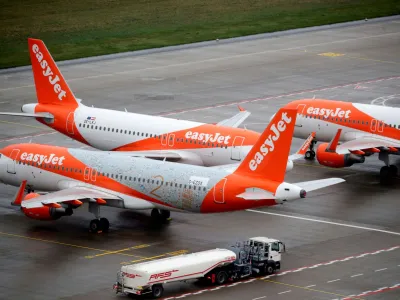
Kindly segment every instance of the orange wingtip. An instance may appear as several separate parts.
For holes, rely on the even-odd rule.
[[[388,147],[389,149],[389,151],[394,152],[398,152],[398,149],[394,147]]]
[[[238,106],[239,111],[246,111],[244,108],[239,105]]]
[[[96,200],[97,204],[101,204],[102,205],[107,204],[107,203],[104,199],[100,198],[97,198]]]
[[[56,203],[42,203],[44,206],[54,208],[61,208],[62,206],[60,204]]]

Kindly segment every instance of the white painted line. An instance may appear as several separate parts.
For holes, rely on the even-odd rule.
[[[384,268],[380,269],[374,271],[377,272],[378,272],[386,270],[388,268]]]
[[[286,291],[278,293],[279,294],[283,294],[291,292],[291,290],[287,290],[289,291]]]
[[[0,102],[0,104],[5,104],[10,102],[8,101],[2,101],[4,102]]]
[[[256,210],[252,209],[247,209],[246,211],[263,214],[270,215],[278,216],[301,220],[327,224],[340,226],[366,230],[380,232],[395,235],[399,235],[400,237],[400,232],[396,232],[385,230],[375,228],[360,226],[342,223],[327,221],[321,220],[302,217],[295,216],[269,212]]]
[[[361,272],[360,274],[356,274],[351,276],[351,278],[358,277],[358,276],[362,276],[363,275]]]
[[[256,300],[265,298],[267,296],[263,296],[261,297],[260,297],[252,299],[252,300]]]
[[[309,288],[317,286],[314,284],[315,285],[310,285],[305,287],[305,288]]]
[[[334,279],[336,280],[327,281],[327,283],[331,283],[334,282],[342,280],[340,279]]]

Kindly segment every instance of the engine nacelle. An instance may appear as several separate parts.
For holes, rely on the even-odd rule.
[[[347,154],[340,154],[333,152],[327,152],[326,149],[329,144],[325,143],[319,145],[316,152],[316,156],[317,160],[321,165],[336,168],[348,167],[353,165],[355,163],[362,163],[366,160],[364,156],[356,155],[351,153]]]
[[[22,207],[22,210],[27,217],[38,220],[56,220],[62,217],[63,216],[69,216],[73,214],[72,208],[65,208],[63,207],[59,208],[43,206],[43,207],[32,208],[28,208]],[[26,201],[37,197],[41,195],[34,193],[29,193],[24,197],[23,201]]]

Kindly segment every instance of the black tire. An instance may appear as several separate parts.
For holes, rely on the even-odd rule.
[[[305,155],[305,159],[308,160],[313,160],[315,157],[315,151],[310,150],[306,152]]]
[[[90,232],[95,233],[97,233],[101,231],[100,221],[97,219],[95,219],[91,221],[90,224],[89,228]]]
[[[158,298],[162,297],[162,296],[164,289],[162,285],[161,284],[157,284],[152,286],[152,294],[154,298]]]
[[[221,285],[225,283],[228,279],[228,276],[226,272],[224,271],[219,271],[216,275],[216,284]]]
[[[171,214],[170,211],[166,210],[161,210],[161,215],[162,219],[167,220],[169,219]]]
[[[152,208],[151,214],[151,218],[155,220],[160,220],[161,216],[160,212],[159,211],[159,210],[154,208],[153,210]]]
[[[387,166],[385,166],[381,168],[380,173],[380,183],[383,185],[387,185],[391,183],[392,179],[390,168]]]
[[[265,274],[270,275],[274,273],[275,271],[275,270],[274,266],[273,266],[269,264],[270,265],[265,265]]]
[[[390,165],[389,168],[389,172],[392,177],[396,177],[398,173],[398,169],[397,166],[393,165]]]
[[[100,221],[100,227],[101,231],[106,232],[110,231],[109,230],[110,223],[109,222],[107,218],[100,218],[99,223]]]

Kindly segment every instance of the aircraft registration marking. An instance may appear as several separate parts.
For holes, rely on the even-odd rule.
[[[190,185],[201,186],[207,186],[209,180],[210,179],[205,177],[191,176],[189,179],[189,183]]]

